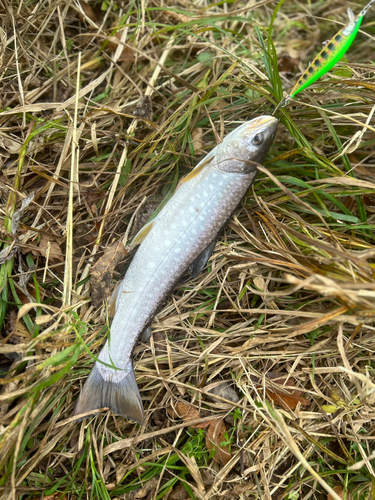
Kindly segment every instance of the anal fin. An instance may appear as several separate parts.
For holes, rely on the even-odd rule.
[[[149,341],[151,336],[152,332],[151,324],[145,328],[139,337],[139,341],[145,343]]]
[[[214,240],[192,263],[189,267],[189,271],[192,279],[195,279],[203,269],[211,256],[216,245],[216,240]]]

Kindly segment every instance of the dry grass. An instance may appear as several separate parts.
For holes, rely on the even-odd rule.
[[[347,60],[278,114],[282,122],[270,155],[246,201],[226,229],[207,268],[197,279],[178,286],[153,323],[152,343],[138,345],[135,354],[136,375],[147,414],[142,428],[104,411],[90,421],[74,424],[71,417],[77,395],[107,332],[106,303],[94,308],[90,300],[90,268],[110,245],[123,237],[138,206],[147,197],[135,218],[132,233],[171,196],[180,177],[238,123],[273,110],[283,90],[288,91],[324,41],[346,23],[346,4],[337,0],[283,3],[274,21],[272,37],[278,60],[269,61],[268,71],[254,26],[259,26],[266,40],[275,0],[210,3],[206,0],[91,2],[95,15],[76,1],[45,2],[4,3],[1,30],[0,190],[3,246],[13,244],[13,257],[1,265],[0,318],[3,327],[0,348],[1,385],[0,404],[0,499],[62,498],[66,499],[139,498],[253,498],[326,499],[329,487],[333,498],[375,498],[374,449],[375,250],[374,117],[374,10],[369,12]],[[172,417],[166,409],[182,400],[199,410],[200,422],[225,416],[232,458],[225,466],[215,463],[205,445],[205,431]],[[311,404],[276,407],[269,396],[272,387],[282,401],[284,389],[265,376],[270,372],[285,375]],[[208,396],[208,389],[217,381],[232,381],[240,402]],[[18,231],[11,235],[11,216],[31,192],[35,197],[22,215]],[[128,259],[116,268],[113,286],[125,271]],[[356,14],[365,2],[348,2]]]

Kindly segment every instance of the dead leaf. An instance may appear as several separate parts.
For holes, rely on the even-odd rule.
[[[0,395],[4,396],[7,394],[11,394],[16,391],[19,383],[19,381],[12,382],[10,381],[4,385],[0,386]],[[12,403],[12,399],[5,400],[3,399],[0,404],[0,419],[2,420],[7,415],[9,407]]]
[[[98,20],[98,18],[92,7],[89,4],[89,3],[83,0],[80,0],[80,4],[82,9],[87,17],[93,21],[93,22],[97,22]],[[84,16],[81,14],[79,14],[79,17],[81,21],[84,21]]]
[[[203,139],[202,141],[203,135],[203,129],[201,128],[195,128],[192,133],[192,142],[195,154],[200,154],[203,150]]]
[[[93,307],[96,307],[101,304],[103,300],[109,296],[112,288],[112,278],[115,267],[127,255],[127,251],[121,240],[120,240],[107,247],[104,252],[104,254],[96,263],[92,268],[91,273],[91,294]]]
[[[190,497],[186,489],[183,485],[180,485],[175,488],[172,491],[168,497],[168,500],[184,500]]]
[[[207,391],[212,394],[223,398],[238,404],[239,399],[238,395],[233,388],[233,382],[223,382],[219,384],[216,383],[211,385],[206,388]],[[217,399],[207,394],[208,397],[214,401],[219,402]],[[220,402],[221,404],[225,405],[225,403]]]
[[[38,325],[40,325],[48,323],[53,320],[53,315],[46,314],[46,315],[37,316],[35,319],[35,323]]]
[[[189,22],[192,18],[186,15],[182,14],[172,11],[166,10],[168,11],[164,11],[164,15],[169,16],[169,17],[177,20],[178,22],[183,23]]]
[[[22,321],[17,321],[17,314],[13,309],[9,313],[9,329],[11,329],[11,334],[7,343],[15,345],[30,342],[31,338],[31,334]]]
[[[352,500],[352,496],[350,493],[346,492],[346,496],[345,497],[345,492],[341,486],[339,485],[333,488],[335,492],[340,498],[348,500]],[[333,500],[333,496],[330,494],[328,494],[327,500]]]
[[[230,461],[232,457],[230,453],[230,449],[229,445],[223,446],[221,444],[222,442],[227,440],[226,432],[226,428],[225,424],[223,420],[216,420],[211,423],[207,431],[206,440],[206,445],[209,450],[215,450],[213,458],[216,462],[222,465],[226,465]]]
[[[3,64],[3,58],[7,44],[7,35],[5,31],[1,28],[0,29],[0,66],[4,65]]]
[[[349,211],[353,211],[352,210],[356,202],[355,198],[352,196],[346,196],[341,198],[342,202]]]
[[[235,485],[233,489],[230,493],[232,498],[238,499],[239,498],[245,498],[241,496],[247,493],[255,486],[252,482],[247,480],[245,484],[235,484]]]
[[[285,393],[280,387],[279,391],[275,386],[271,388],[266,386],[265,390],[267,397],[286,410],[295,409],[299,403],[303,406],[307,406],[312,403],[304,398],[301,391],[296,389]],[[281,386],[288,387],[295,387],[295,381],[290,377],[287,381],[286,374],[284,374],[269,372],[266,377]],[[258,377],[253,376],[251,377],[257,386],[261,386]],[[258,395],[262,397],[263,389],[256,388]]]
[[[215,476],[209,470],[205,469],[203,469],[202,472],[202,478],[205,486],[211,486],[214,484],[215,480]]]
[[[359,165],[355,167],[355,172],[360,174],[364,176],[370,177],[372,179],[373,177],[373,173],[372,175],[371,169],[368,168],[364,166],[360,165]],[[351,156],[350,154],[349,157]]]
[[[124,477],[126,472],[128,468],[128,464],[121,464],[117,466],[115,471],[116,479],[116,483],[114,484],[118,485]]]
[[[180,418],[187,422],[196,420],[201,418],[200,413],[197,409],[186,403],[179,400],[172,408],[172,406],[167,409],[168,414],[173,418]],[[210,421],[205,422],[198,424],[192,425],[193,428],[205,428],[210,425]]]
[[[32,88],[34,89],[38,87],[42,84],[41,80],[33,74],[31,72],[25,79],[24,84],[24,88],[28,89]]]
[[[143,95],[145,96],[141,96],[132,112],[133,115],[141,118],[150,119],[152,115],[152,102],[149,96]]]
[[[301,391],[295,390],[291,394],[287,394],[277,391],[273,391],[266,389],[267,396],[271,399],[277,404],[282,407],[286,410],[295,409],[299,402],[303,406],[307,406],[312,403],[301,396]]]
[[[150,218],[154,213],[158,205],[157,203],[149,201],[147,198],[145,202],[142,206],[141,209],[136,213],[133,224],[132,232],[132,236],[134,236],[146,225]]]
[[[14,256],[17,251],[19,247],[16,245],[12,245],[14,246],[9,246],[0,251],[0,264],[2,264],[9,260]]]
[[[12,137],[2,133],[0,137],[0,147],[4,149],[7,153],[12,154],[19,154],[22,146],[23,145],[19,142],[18,137],[16,140],[12,135]]]
[[[125,495],[126,500],[136,500],[145,498],[151,491],[157,487],[159,481],[159,477],[158,476],[151,479],[140,487],[130,492]]]
[[[30,195],[23,199],[21,205],[20,209],[15,212],[14,213],[12,217],[11,228],[11,234],[13,235],[17,232],[19,225],[20,220],[25,210],[30,204],[34,198],[34,193],[33,191]]]
[[[120,29],[114,36],[110,36],[106,37],[108,42],[106,47],[108,51],[113,52],[117,50],[118,45],[122,44],[121,43],[121,35],[122,31]],[[123,50],[118,60],[118,61],[122,62],[129,61],[134,61],[135,59],[135,53],[133,49],[127,45],[123,47]]]
[[[33,250],[32,252],[35,256],[35,252],[37,252],[44,257],[48,257],[49,261],[63,262],[65,257],[61,249],[59,244],[55,241],[50,239],[46,233],[42,233],[40,241],[38,247],[37,251]]]
[[[19,353],[17,347],[14,347],[13,352],[11,346],[25,345],[31,341],[31,335],[26,327],[23,322],[17,319],[17,312],[11,308],[7,316],[7,320],[5,326],[5,333],[6,337],[3,339],[10,349],[9,348],[9,352],[4,352],[5,357],[8,359],[14,360],[19,358]]]

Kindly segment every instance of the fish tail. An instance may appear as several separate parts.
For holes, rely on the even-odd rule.
[[[114,412],[122,416],[135,421],[141,424],[144,419],[144,414],[142,402],[138,387],[136,381],[131,361],[124,371],[119,371],[107,367],[102,371],[96,362],[82,389],[75,407],[74,415],[90,412],[94,413],[97,409],[108,407]],[[89,417],[89,415],[76,420],[82,420]],[[125,376],[121,375],[125,372]]]

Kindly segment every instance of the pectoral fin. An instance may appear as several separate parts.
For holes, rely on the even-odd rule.
[[[181,179],[179,185],[183,183],[189,182],[189,181],[197,176],[204,168],[206,166],[210,163],[213,158],[213,156],[209,156],[209,157],[202,160],[191,172]]]
[[[189,270],[191,274],[191,279],[195,279],[203,269],[211,256],[216,245],[216,240],[214,240],[193,262],[189,267]]]
[[[109,300],[108,301],[108,316],[109,320],[112,320],[115,314],[116,310],[116,304],[118,296],[120,289],[120,285],[122,282],[120,281],[115,287]]]
[[[155,219],[145,225],[136,235],[133,239],[130,245],[130,249],[132,249],[136,246],[140,245],[146,238],[152,229],[154,225],[155,221]]]

